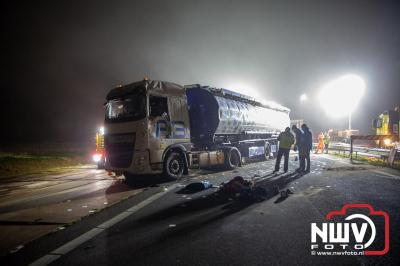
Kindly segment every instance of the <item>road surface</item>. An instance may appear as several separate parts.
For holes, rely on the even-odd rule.
[[[364,265],[399,265],[400,199],[400,173],[395,170],[362,164],[350,165],[348,160],[327,155],[312,155],[312,172],[304,176],[293,173],[298,163],[291,158],[288,174],[271,175],[274,161],[248,164],[234,171],[216,172],[194,172],[188,177],[174,182],[156,178],[142,178],[128,182],[114,177],[110,177],[98,170],[88,168],[76,169],[66,175],[45,177],[40,179],[12,180],[1,187],[0,213],[4,222],[1,226],[2,234],[11,230],[39,231],[35,227],[48,226],[57,231],[40,238],[36,236],[47,234],[48,230],[31,237],[34,241],[15,249],[4,258],[11,265],[48,265],[233,265],[336,265],[341,264]],[[368,203],[378,210],[384,210],[390,216],[390,251],[382,256],[332,256],[311,254],[311,223],[323,223],[329,211],[340,210],[346,203]],[[221,197],[217,187],[193,194],[180,194],[180,189],[188,183],[205,179],[217,185],[237,175],[251,178],[267,190],[267,200],[251,204]],[[288,188],[294,193],[286,198],[274,193],[276,186],[281,190]],[[23,223],[23,221],[32,221],[32,217],[40,217],[36,224]],[[75,222],[79,218],[87,215],[91,209],[93,214]],[[377,242],[385,239],[378,232]],[[5,238],[3,246],[13,240]],[[13,218],[21,223],[11,224]]]

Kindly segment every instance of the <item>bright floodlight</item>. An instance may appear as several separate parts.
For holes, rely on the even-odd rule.
[[[105,132],[104,127],[99,127],[99,131],[100,135],[104,135]]]
[[[363,79],[358,76],[354,75],[345,75],[324,85],[321,90],[319,95],[319,99],[322,106],[326,112],[333,117],[337,118],[346,116],[350,116],[352,112],[357,106],[359,101],[364,94],[365,86]]]
[[[387,146],[391,144],[391,139],[384,139],[384,144]]]
[[[102,156],[102,154],[96,153],[92,155],[92,157],[93,161],[97,163],[98,162],[101,160]]]
[[[300,97],[300,101],[303,102],[307,100],[308,98],[306,94],[302,94]]]

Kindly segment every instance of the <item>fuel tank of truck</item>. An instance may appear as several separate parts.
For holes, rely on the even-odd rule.
[[[191,85],[186,87],[186,91],[189,113],[191,134],[192,140],[207,140],[212,141],[214,135],[243,134],[276,134],[283,130],[290,125],[289,109],[273,102],[263,102],[244,95],[227,90],[207,87],[202,87],[199,85]]]

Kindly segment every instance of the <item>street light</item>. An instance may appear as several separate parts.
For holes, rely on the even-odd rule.
[[[300,102],[303,102],[307,100],[308,98],[306,94],[302,94],[300,97]]]
[[[338,78],[328,83],[323,86],[320,92],[319,97],[320,102],[326,113],[335,118],[339,118],[344,116],[348,116],[349,120],[349,130],[351,130],[351,114],[357,106],[359,101],[364,93],[365,87],[365,83],[361,77],[354,75],[350,74]]]

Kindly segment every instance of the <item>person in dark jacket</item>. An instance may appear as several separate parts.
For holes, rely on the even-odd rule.
[[[300,169],[302,172],[309,173],[310,171],[310,152],[312,149],[312,132],[311,132],[306,124],[303,124],[301,127],[304,133],[303,136],[303,143],[302,148],[303,149],[299,150],[300,162],[300,166],[304,168]],[[305,167],[305,165],[307,161],[307,165]]]
[[[288,170],[289,153],[292,145],[294,144],[294,137],[292,133],[291,132],[289,127],[287,127],[283,133],[282,131],[278,137],[279,144],[279,148],[276,161],[274,173],[278,172],[280,167],[280,163],[283,155],[284,157],[284,172],[286,173]]]
[[[298,150],[300,155],[300,150],[304,149],[303,148],[303,135],[304,133],[295,125],[292,126],[292,131],[294,132],[295,136],[295,142],[294,149],[295,151]],[[304,169],[304,166],[302,166],[302,162],[303,161],[299,160],[300,165],[298,166],[300,167],[295,170],[297,171],[301,171],[301,169]]]

